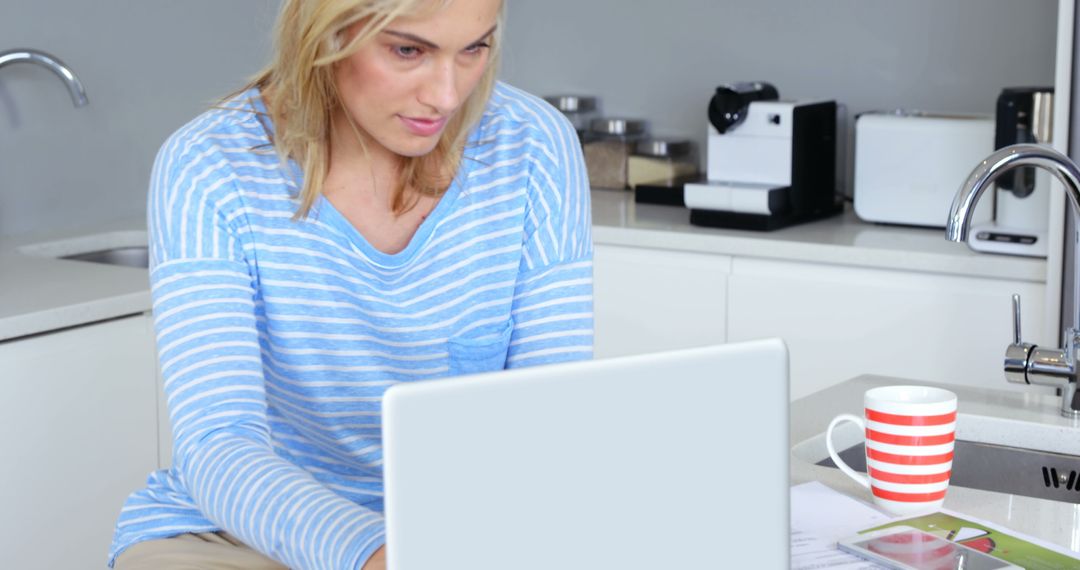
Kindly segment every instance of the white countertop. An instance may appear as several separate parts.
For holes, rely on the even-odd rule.
[[[785,260],[1045,282],[1046,260],[975,253],[963,245],[947,242],[940,230],[878,226],[861,222],[849,213],[772,232],[758,232],[690,226],[687,208],[634,203],[632,191],[593,190],[593,240],[598,244],[631,246]],[[0,239],[0,341],[147,311],[151,308],[147,272],[140,269],[57,259],[58,256],[122,246],[145,244],[145,220],[135,219],[90,227]]]
[[[958,439],[1007,444],[1035,432],[1043,439],[1043,450],[1080,455],[1080,428],[1075,421],[1059,416],[1060,398],[1054,396],[920,382],[868,375],[861,376],[792,402],[790,410],[790,442],[793,447],[824,432],[831,419],[841,413],[860,414],[864,392],[871,387],[896,384],[920,384],[940,386],[957,393],[959,404]],[[944,508],[990,521],[1075,551],[1080,551],[1080,505],[1037,498],[972,489],[951,485],[944,504]],[[812,465],[793,452],[790,457],[791,485],[817,480],[838,491],[870,503],[871,493],[836,469]],[[980,418],[1003,418],[1005,422],[979,422]]]
[[[717,254],[948,274],[965,276],[1000,278],[1044,283],[1046,278],[1046,259],[976,253],[965,245],[946,241],[943,229],[888,226],[862,222],[848,209],[843,214],[770,232],[720,229],[694,226],[689,223],[689,210],[683,207],[635,203],[633,191],[593,189],[593,242],[600,244],[646,247]]]
[[[90,227],[43,234],[34,234],[0,240],[0,341],[149,311],[151,304],[148,270],[80,261],[57,259],[61,256],[127,246],[146,244],[145,220],[129,220]]]

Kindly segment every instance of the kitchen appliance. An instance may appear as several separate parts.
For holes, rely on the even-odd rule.
[[[779,95],[775,86],[765,82],[739,82],[731,84],[718,86],[709,104],[708,111],[709,122],[714,126],[719,134],[723,134],[742,123],[749,109],[749,104],[754,101],[779,100]]]
[[[973,167],[994,149],[994,122],[991,117],[978,115],[935,114],[900,110],[892,112],[871,112],[860,114],[855,121],[854,209],[860,219],[871,222],[943,228],[954,195]],[[988,200],[975,212],[976,220],[986,222],[992,218],[993,209]]]
[[[1048,207],[1051,176],[1049,172],[1031,167],[1024,167],[1008,173],[999,178],[994,192],[996,203],[993,221],[974,225],[969,235],[968,246],[977,251],[1036,257],[1047,257]],[[1004,89],[998,97],[996,109],[995,149],[1019,143],[1049,144],[1052,140],[1053,106],[1053,87],[1014,87]]]
[[[694,225],[766,231],[832,215],[842,210],[842,204],[837,196],[837,146],[837,104],[833,101],[779,101],[776,89],[767,83],[736,83],[718,88],[709,106],[706,182],[685,184],[684,200],[691,213],[690,222]]]

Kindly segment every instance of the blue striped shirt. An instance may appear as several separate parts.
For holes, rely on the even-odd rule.
[[[153,170],[148,205],[152,296],[159,357],[174,438],[174,466],[151,474],[145,488],[133,494],[122,507],[109,560],[133,543],[185,533],[225,530],[292,569],[357,569],[384,541],[380,410],[383,391],[396,383],[591,357],[593,335],[591,226],[588,184],[576,133],[563,116],[539,99],[500,82],[472,133],[456,178],[404,250],[390,255],[374,248],[325,198],[318,198],[308,219],[293,222],[300,174],[294,162],[284,166],[269,146],[265,111],[255,89],[199,117],[170,137],[159,153]]]

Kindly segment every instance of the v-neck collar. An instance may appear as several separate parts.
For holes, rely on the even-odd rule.
[[[309,216],[321,220],[334,228],[342,235],[348,238],[354,250],[363,255],[374,263],[385,268],[397,268],[408,264],[429,241],[435,229],[446,216],[462,191],[462,187],[474,166],[474,160],[463,157],[447,191],[441,196],[435,207],[418,227],[405,248],[396,253],[387,253],[373,246],[368,240],[324,195],[320,195],[315,202]],[[247,94],[249,102],[253,108],[265,118],[264,125],[272,138],[274,126],[269,119],[260,88],[255,87]],[[298,164],[290,159],[289,166],[298,184],[297,191],[302,184],[303,173]],[[480,125],[475,125],[468,138],[467,148],[472,147]]]
[[[407,265],[429,241],[435,229],[446,216],[460,193],[463,181],[467,178],[473,161],[464,158],[460,164],[458,171],[446,192],[442,195],[434,208],[420,224],[404,249],[396,253],[387,253],[373,246],[368,240],[324,195],[320,195],[316,201],[312,215],[330,225],[347,238],[354,249],[379,266],[386,268],[394,268]]]

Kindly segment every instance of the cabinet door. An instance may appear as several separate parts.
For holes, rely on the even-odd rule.
[[[1010,385],[1005,381],[1002,369],[1005,348],[1012,341],[1011,294],[1023,295],[1023,329],[1031,335],[1043,329],[1043,285],[1037,283],[822,265],[736,258],[729,284],[729,341],[779,336],[789,344],[791,372],[791,396],[793,400],[850,378],[867,373],[1001,389],[1035,390],[1040,387]]]
[[[147,475],[157,467],[157,412],[154,357],[150,319],[142,315],[0,343],[0,454],[0,544],[0,567],[34,569],[104,568],[116,518],[126,496],[144,484]]]
[[[723,343],[726,338],[725,302],[731,257],[609,245],[596,245],[594,259],[595,357],[601,358]]]

